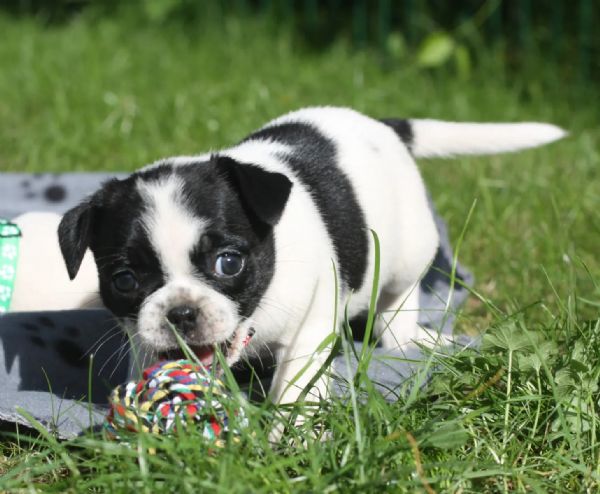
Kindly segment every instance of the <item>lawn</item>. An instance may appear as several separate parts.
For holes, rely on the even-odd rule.
[[[474,292],[458,320],[458,331],[485,333],[481,352],[466,351],[447,359],[432,354],[433,379],[422,389],[417,376],[397,403],[386,403],[373,392],[359,402],[334,400],[321,404],[316,418],[332,431],[329,441],[310,440],[311,421],[285,438],[308,438],[304,447],[287,440],[273,449],[265,440],[275,408],[269,405],[249,407],[250,425],[238,439],[209,454],[196,431],[173,439],[141,435],[130,445],[111,443],[92,436],[61,444],[48,436],[5,435],[0,444],[0,491],[4,490],[186,492],[375,492],[388,491],[457,492],[595,492],[600,485],[600,256],[600,157],[599,92],[591,82],[562,80],[541,56],[519,72],[509,72],[495,50],[481,49],[471,75],[457,74],[451,66],[432,70],[417,69],[410,54],[384,57],[373,51],[353,51],[343,41],[318,51],[303,48],[285,28],[254,20],[226,19],[222,26],[206,25],[192,32],[173,25],[135,25],[131,19],[78,18],[49,28],[29,18],[14,18],[0,13],[0,171],[54,172],[84,170],[131,170],[163,156],[199,152],[236,142],[267,119],[301,106],[320,104],[347,105],[375,116],[427,117],[460,120],[534,120],[554,122],[571,132],[566,140],[538,150],[486,158],[423,161],[420,167],[455,244],[464,228],[459,258],[475,273]]]

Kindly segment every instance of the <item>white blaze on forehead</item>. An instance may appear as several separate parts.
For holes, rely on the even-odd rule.
[[[185,207],[183,196],[184,184],[181,178],[172,175],[159,180],[150,182],[139,181],[137,187],[147,208],[142,218],[143,223],[153,247],[160,261],[163,271],[167,278],[188,277],[193,274],[194,268],[191,262],[190,255],[201,236],[206,226],[206,220],[195,216]]]

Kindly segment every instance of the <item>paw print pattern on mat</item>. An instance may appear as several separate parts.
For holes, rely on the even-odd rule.
[[[40,199],[49,203],[59,203],[64,201],[67,197],[67,191],[66,187],[58,182],[60,175],[56,174],[52,175],[35,174],[30,177],[23,179],[20,184],[24,198],[29,200]],[[50,183],[48,183],[48,177],[50,177]]]

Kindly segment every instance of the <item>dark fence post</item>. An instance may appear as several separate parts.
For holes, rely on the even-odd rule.
[[[219,18],[229,11],[242,15],[257,13],[281,19],[292,27],[306,29],[306,36],[310,37],[313,46],[319,46],[333,41],[336,37],[349,35],[354,47],[360,49],[370,46],[384,52],[391,33],[399,30],[409,46],[414,47],[433,25],[452,30],[454,25],[456,37],[471,36],[475,32],[460,28],[474,26],[488,45],[496,48],[508,67],[523,69],[543,51],[545,58],[556,64],[564,62],[574,77],[582,79],[594,77],[598,69],[596,54],[600,48],[600,40],[595,27],[599,20],[600,0],[580,0],[569,2],[565,0],[534,1],[530,0],[483,0],[458,3],[451,8],[442,5],[444,0],[230,0],[224,1],[212,0],[219,8],[208,9]],[[473,6],[478,3],[478,10],[473,14]]]
[[[385,49],[387,40],[390,33],[391,9],[391,0],[379,0],[378,5],[378,43],[381,50]]]
[[[366,45],[367,39],[367,9],[365,0],[354,0],[353,3],[352,22],[353,26],[353,37],[354,43],[357,47],[362,48]]]
[[[550,46],[551,48],[551,57],[555,62],[560,58],[563,53],[563,16],[564,10],[562,1],[556,1],[552,3],[552,37]]]
[[[519,4],[519,26],[518,30],[519,34],[519,43],[523,51],[525,52],[525,56],[520,59],[520,63],[523,64],[523,61],[531,55],[532,47],[531,24],[531,4],[530,0],[520,0]]]
[[[591,34],[593,9],[591,0],[580,0],[579,5],[579,24],[578,28],[579,36],[579,75],[580,79],[585,79],[589,77],[590,73],[590,67],[591,59],[590,55],[591,47]]]

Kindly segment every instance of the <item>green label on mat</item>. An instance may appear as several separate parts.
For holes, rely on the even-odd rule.
[[[21,233],[17,225],[0,218],[0,316],[4,313],[8,312],[13,294],[17,267],[19,240]]]

